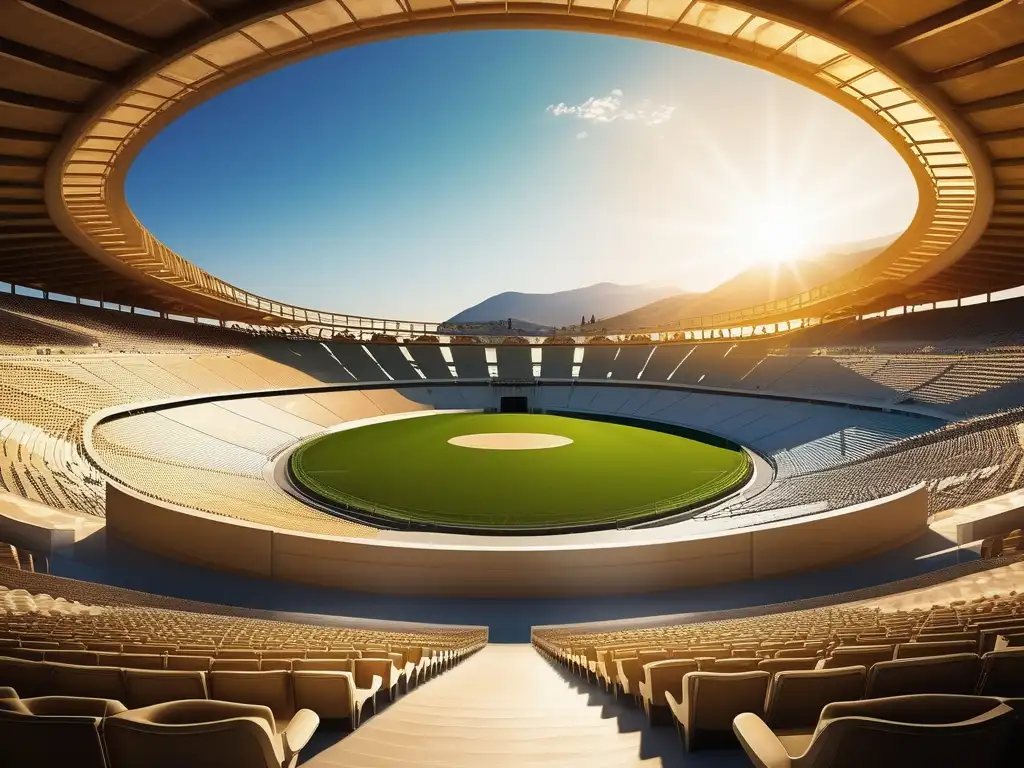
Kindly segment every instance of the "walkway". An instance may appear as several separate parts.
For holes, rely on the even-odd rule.
[[[454,768],[584,768],[660,768],[670,766],[750,766],[741,750],[699,752],[686,757],[674,727],[649,728],[641,711],[620,705],[596,688],[563,672],[528,645],[490,645],[450,671],[418,688],[363,724],[357,731],[302,764],[309,768],[397,768],[401,766],[450,766]]]

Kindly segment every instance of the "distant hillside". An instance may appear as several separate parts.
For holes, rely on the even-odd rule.
[[[511,317],[520,319],[519,328],[532,325],[558,328],[579,323],[582,316],[606,317],[621,314],[670,296],[679,296],[679,289],[673,286],[625,285],[610,283],[600,283],[587,287],[547,294],[506,292],[491,297],[449,319],[446,323],[459,324],[502,322]]]
[[[650,327],[670,323],[679,319],[719,313],[791,296],[839,277],[865,264],[881,252],[894,237],[837,247],[835,251],[812,260],[794,262],[777,267],[773,265],[760,265],[747,270],[704,294],[684,294],[668,297],[632,311],[602,321],[599,325],[610,328],[627,327]],[[845,249],[865,246],[851,252]]]

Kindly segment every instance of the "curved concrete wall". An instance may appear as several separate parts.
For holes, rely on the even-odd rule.
[[[861,559],[912,541],[927,531],[927,492],[923,485],[865,504],[803,519],[761,525],[717,534],[617,544],[502,546],[500,537],[478,546],[404,543],[320,536],[284,531],[166,505],[108,482],[107,491],[107,531],[112,535],[156,554],[217,569],[320,586],[381,593],[502,597],[640,593],[785,575],[825,568]]]

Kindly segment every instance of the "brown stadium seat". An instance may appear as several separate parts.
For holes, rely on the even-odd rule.
[[[894,647],[890,645],[872,645],[870,646],[840,646],[832,650],[831,655],[822,660],[821,668],[828,668],[848,666],[864,666],[869,669],[874,663],[892,660],[894,656]]]
[[[801,648],[786,648],[775,651],[774,658],[778,659],[799,658],[818,658],[821,654],[821,650],[816,648],[799,647]]]
[[[77,768],[107,768],[101,736],[101,724],[104,718],[126,711],[119,702],[101,699],[49,696],[23,699],[0,699],[0,763],[7,768],[44,768],[66,766]]]
[[[901,643],[896,648],[895,659],[915,658],[965,653],[977,653],[977,643],[972,640],[960,640],[962,641],[916,642]]]
[[[862,768],[866,766],[969,766],[973,768],[998,768],[1009,745],[1014,719],[1014,709],[994,698],[928,694],[828,704],[823,710],[816,728],[801,738],[780,739],[756,713],[742,713],[735,718],[733,730],[755,766],[776,768]]]
[[[125,669],[136,669],[161,670],[165,668],[165,656],[156,654],[123,653],[105,663],[112,665],[120,666]]]
[[[292,667],[293,671],[342,671],[354,674],[354,667],[355,659],[332,659],[309,658],[305,659],[297,659],[292,662]]]
[[[639,683],[638,690],[643,707],[651,723],[671,722],[671,715],[665,695],[668,691],[681,692],[683,676],[687,673],[697,671],[697,662],[690,660],[665,660],[650,663],[643,666],[644,677]]]
[[[204,699],[208,698],[204,672],[195,671],[161,670],[143,670],[127,669],[125,673],[127,696],[126,704],[134,709],[171,701],[190,699]]]
[[[104,725],[104,737],[111,768],[180,768],[184,766],[192,768],[292,768],[297,763],[299,751],[309,742],[320,720],[309,710],[299,711],[286,728],[282,728],[271,710],[264,706],[222,701],[200,701],[186,700],[155,705],[122,713],[108,719]]]
[[[1024,648],[1015,648],[1004,650],[987,652],[982,658],[982,670],[979,683],[978,693],[982,695],[1018,698],[1024,697]]]
[[[57,662],[80,665],[95,666],[100,663],[98,653],[94,651],[82,650],[54,650],[45,652],[45,660],[49,662]]]
[[[17,691],[13,687],[5,686],[0,686],[0,699],[11,698],[18,698]]]
[[[51,676],[53,668],[41,661],[37,661],[0,657],[0,680],[18,691],[19,695],[26,698],[52,694]]]
[[[212,657],[205,656],[171,655],[167,655],[165,663],[166,669],[171,670],[209,671],[213,661]]]
[[[259,665],[260,671],[277,671],[282,670],[287,671],[291,671],[293,664],[293,660],[285,658],[265,658],[260,660]]]
[[[954,655],[903,659],[876,663],[868,672],[865,697],[870,699],[915,694],[972,694],[976,689],[982,662],[976,654],[956,654]]]
[[[776,674],[770,685],[765,708],[765,720],[773,730],[806,729],[813,730],[825,705],[838,701],[854,701],[863,697],[865,687],[866,671],[861,665],[834,669],[782,671]]]
[[[51,693],[62,696],[76,696],[108,699],[122,701],[126,698],[126,692],[123,670],[118,667],[94,667],[54,663],[49,665],[52,671],[51,685],[52,689]]]
[[[666,699],[672,712],[685,747],[688,752],[706,744],[718,746],[733,744],[732,721],[740,713],[750,712],[762,717],[770,676],[766,671],[741,673],[690,672],[683,677],[682,701],[677,701],[671,692],[666,693]]]
[[[818,660],[814,658],[800,658],[778,659],[761,659],[757,665],[757,669],[767,671],[771,674],[774,675],[781,671],[796,670],[807,670],[815,668]]]
[[[258,659],[254,658],[247,658],[243,659],[237,658],[231,658],[223,659],[218,657],[213,659],[211,667],[213,671],[260,671],[260,663]]]

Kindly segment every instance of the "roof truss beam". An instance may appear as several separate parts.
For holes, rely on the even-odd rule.
[[[1018,43],[1011,46],[977,58],[933,72],[930,76],[931,82],[945,82],[1014,64],[1024,61],[1024,43]]]
[[[112,74],[104,70],[83,63],[0,37],[0,56],[16,59],[47,69],[102,83],[111,83],[113,78]]]
[[[79,105],[64,100],[32,94],[5,88],[0,88],[0,102],[6,103],[13,106],[37,109],[63,113],[75,113],[78,109]]]
[[[69,4],[58,0],[17,0],[23,5],[96,36],[145,53],[154,54],[158,52],[159,46],[155,40],[119,26]]]
[[[964,104],[960,107],[964,112],[973,113],[998,109],[1011,108],[1024,105],[1024,90],[1020,90],[1010,93],[981,99]]]
[[[885,47],[897,47],[941,33],[975,19],[998,8],[1017,1],[1018,0],[965,0],[952,7],[906,26],[891,33],[883,38]]]

